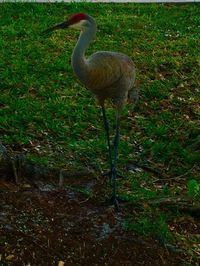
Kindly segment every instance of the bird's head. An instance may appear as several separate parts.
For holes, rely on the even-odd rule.
[[[54,30],[69,28],[73,28],[79,30],[84,31],[92,25],[90,24],[94,24],[94,19],[93,21],[92,17],[91,17],[84,13],[77,13],[73,15],[66,21],[58,24],[45,30],[45,33],[50,32]]]

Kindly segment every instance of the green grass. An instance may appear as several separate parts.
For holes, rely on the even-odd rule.
[[[163,214],[156,215],[148,212],[150,211],[145,211],[139,218],[137,221],[133,221],[129,220],[125,223],[124,228],[127,230],[131,230],[140,235],[144,235],[149,234],[155,236],[157,236],[158,239],[162,241],[173,241],[173,236],[169,230],[167,222],[168,218]]]
[[[88,55],[98,50],[109,50],[118,51],[128,54],[133,60],[137,67],[137,84],[140,89],[140,100],[133,113],[130,104],[125,107],[122,117],[119,167],[123,170],[129,160],[135,160],[144,163],[148,161],[152,167],[169,177],[184,176],[181,185],[175,183],[171,184],[167,183],[159,186],[152,181],[157,178],[153,174],[141,172],[129,172],[127,181],[121,184],[120,193],[131,201],[136,202],[167,196],[180,195],[198,200],[196,195],[199,194],[199,169],[198,165],[200,160],[199,145],[200,128],[199,123],[200,110],[199,106],[200,92],[200,57],[199,53],[200,41],[200,7],[196,4],[169,5],[159,4],[93,4],[85,3],[57,4],[3,3],[0,10],[0,71],[1,101],[0,120],[1,140],[3,144],[11,146],[14,150],[26,152],[30,159],[49,165],[54,165],[71,169],[83,168],[87,165],[96,166],[96,169],[105,169],[109,166],[106,162],[106,145],[100,110],[92,95],[79,84],[72,72],[70,61],[71,54],[78,37],[78,33],[71,30],[60,31],[47,35],[40,34],[46,28],[62,21],[73,13],[82,11],[88,13],[96,18],[98,26],[97,36],[89,48]],[[140,232],[154,231],[156,227],[160,228],[160,234],[168,236],[166,224],[168,220],[163,213],[159,213],[156,223],[151,227],[152,214],[145,213],[140,217],[133,230]],[[107,110],[110,121],[114,124],[114,111],[109,104]],[[193,184],[188,180],[196,180]]]

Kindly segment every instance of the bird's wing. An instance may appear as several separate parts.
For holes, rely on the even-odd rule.
[[[103,52],[100,52],[93,54],[88,60],[89,75],[88,76],[88,87],[93,90],[99,90],[113,86],[121,79],[123,75],[119,58],[113,53]]]

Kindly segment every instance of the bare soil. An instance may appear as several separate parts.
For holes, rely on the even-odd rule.
[[[102,181],[91,178],[76,178],[65,180],[64,189],[59,189],[54,182],[50,181],[24,182],[17,186],[11,182],[0,180],[0,195],[1,199],[0,214],[0,265],[58,265],[61,260],[67,265],[163,265],[182,265],[187,259],[184,254],[170,251],[159,243],[156,239],[141,237],[131,232],[124,229],[124,225],[127,209],[122,206],[120,212],[116,212],[112,206],[105,204],[102,186]],[[81,185],[93,190],[93,195],[101,192],[101,196],[88,197],[77,188]]]

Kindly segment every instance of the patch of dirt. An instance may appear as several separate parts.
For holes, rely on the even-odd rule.
[[[46,183],[38,180],[34,185],[26,183],[16,186],[12,184],[1,180],[0,183],[1,210],[0,217],[0,265],[31,265],[29,266],[38,265],[58,265],[59,261],[63,261],[67,265],[158,265],[180,265],[185,259],[184,254],[174,253],[161,246],[159,242],[151,238],[146,239],[124,230],[125,212],[123,208],[120,212],[116,213],[113,207],[102,203],[99,199],[95,198],[91,199],[82,193],[78,189],[74,189],[75,184],[82,185],[88,189],[96,190],[100,189],[100,185],[97,180],[89,178],[81,182],[81,178],[73,178],[73,188],[71,187],[72,179],[67,181],[64,185],[65,189],[58,189],[53,182]]]

